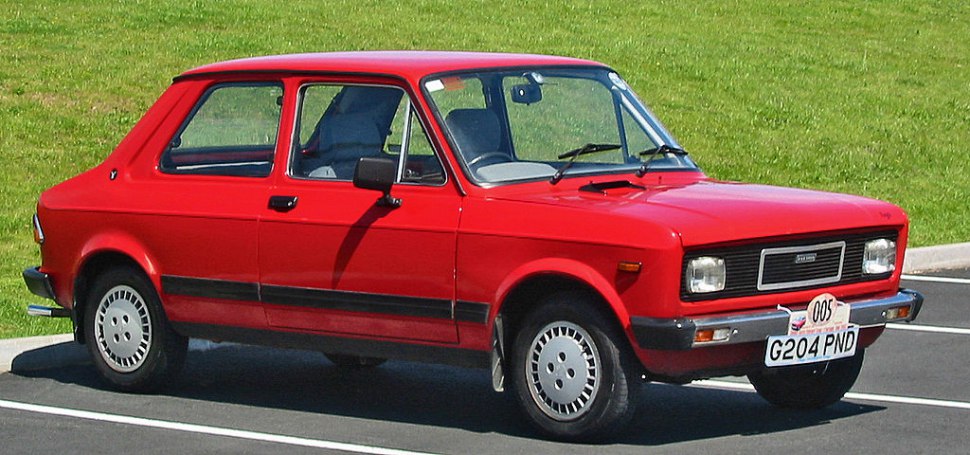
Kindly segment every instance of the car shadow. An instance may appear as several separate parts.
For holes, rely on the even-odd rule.
[[[373,223],[386,216],[394,209],[392,208],[374,204],[367,209],[356,222],[352,225],[347,234],[342,241],[336,254],[331,283],[332,288],[337,289],[341,279],[349,263],[364,237]]]
[[[539,438],[522,415],[510,393],[499,394],[492,391],[490,378],[486,371],[443,366],[391,361],[374,368],[355,369],[336,367],[319,353],[238,345],[210,345],[209,349],[191,351],[180,378],[158,394],[185,399],[403,423],[456,428],[479,433],[497,433],[516,437]],[[817,411],[791,411],[773,407],[750,392],[656,384],[647,384],[640,392],[637,415],[627,430],[614,437],[609,443],[655,446],[729,436],[765,434],[825,425],[840,419],[886,409],[882,407],[845,402]],[[18,356],[11,373],[24,377],[49,379],[86,388],[110,391],[91,364],[49,365],[45,368],[17,369]],[[27,357],[51,356],[50,349],[65,350],[65,346],[56,345],[20,354]]]
[[[50,345],[22,352],[13,358],[10,365],[10,371],[16,373],[22,373],[91,363],[86,346],[70,341]]]

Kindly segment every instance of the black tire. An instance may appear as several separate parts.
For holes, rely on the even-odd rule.
[[[595,307],[588,297],[562,292],[547,298],[524,318],[514,340],[510,365],[512,379],[510,383],[520,406],[533,425],[549,438],[572,441],[591,441],[604,439],[624,428],[633,416],[640,384],[639,377],[641,370],[626,340],[615,323]]]
[[[183,365],[187,349],[188,339],[171,330],[157,293],[145,275],[138,270],[126,267],[108,269],[96,278],[86,301],[84,313],[85,340],[94,364],[101,375],[114,389],[131,392],[149,392],[164,386],[177,375]]]
[[[748,375],[749,381],[753,384],[759,395],[767,401],[779,407],[795,409],[819,409],[838,402],[853,386],[861,370],[864,358],[864,350],[859,348],[854,356],[848,358],[808,365],[767,369]]]
[[[386,362],[386,359],[380,358],[341,354],[325,353],[324,354],[329,361],[340,367],[359,369],[376,367]]]

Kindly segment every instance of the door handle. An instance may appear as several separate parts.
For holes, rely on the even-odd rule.
[[[276,211],[285,212],[289,211],[295,208],[298,200],[298,196],[271,196],[269,200],[269,208]]]

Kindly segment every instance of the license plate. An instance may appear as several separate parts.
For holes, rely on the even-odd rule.
[[[788,334],[768,337],[765,355],[765,366],[770,367],[797,365],[824,361],[847,357],[854,355],[858,338],[859,327],[849,324],[850,307],[830,294],[825,293],[815,297],[804,311],[789,311],[789,321]]]
[[[801,335],[790,335],[772,336],[768,338],[765,356],[765,366],[770,367],[798,365],[831,360],[854,356],[858,340],[859,326],[851,326],[839,331]]]

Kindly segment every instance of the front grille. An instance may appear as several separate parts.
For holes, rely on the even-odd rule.
[[[795,247],[767,248],[762,250],[759,271],[759,278],[757,287],[758,291],[775,290],[837,282],[841,279],[846,242],[841,241],[829,243]]]
[[[682,266],[682,278],[686,273],[686,267],[691,259],[703,256],[716,256],[724,259],[726,271],[725,289],[719,292],[703,294],[691,294],[687,292],[685,279],[681,278],[681,298],[685,301],[697,301],[723,298],[776,293],[834,285],[847,284],[888,278],[892,273],[876,275],[862,275],[862,264],[865,242],[884,237],[896,242],[898,235],[896,231],[875,232],[758,243],[737,246],[705,248],[687,251]]]

